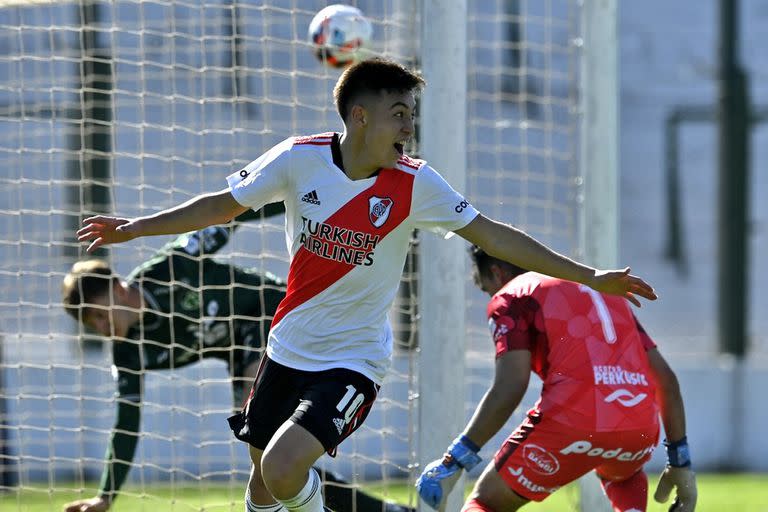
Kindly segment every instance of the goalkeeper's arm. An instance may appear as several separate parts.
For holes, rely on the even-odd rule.
[[[504,353],[496,359],[494,380],[492,386],[485,394],[476,409],[463,434],[477,445],[482,446],[490,440],[503,426],[520,403],[527,389],[530,377],[531,359],[531,353],[527,350],[513,350]]]
[[[478,453],[481,447],[500,430],[520,402],[527,388],[530,374],[531,354],[528,350],[513,350],[504,353],[497,358],[493,385],[484,396],[463,433],[454,440],[443,457],[427,465],[417,481],[416,486],[421,497],[432,508],[438,509],[457,480],[461,469],[471,470],[482,461]]]
[[[71,502],[64,505],[64,512],[103,512],[109,509],[116,498],[129,472],[136,449],[140,427],[141,377],[138,373],[120,372],[118,376],[119,390],[116,419],[110,437],[105,459],[105,463],[97,496],[89,499],[82,499]]]
[[[117,410],[117,418],[110,439],[106,455],[105,466],[101,478],[99,496],[110,504],[113,502],[126,479],[131,467],[138,441],[140,426],[140,402],[119,399]]]
[[[667,452],[667,466],[662,474],[654,494],[655,501],[666,502],[674,488],[676,492],[676,498],[670,510],[682,512],[694,511],[697,500],[697,486],[694,473],[691,469],[691,462],[690,453],[687,441],[684,404],[677,377],[658,350],[654,348],[646,352],[649,360],[652,375],[657,385],[657,391],[656,396],[660,409],[666,437],[664,444]]]
[[[654,379],[657,385],[656,399],[660,409],[666,437],[670,441],[674,442],[686,436],[686,423],[684,405],[677,377],[658,350],[654,348],[646,352]]]

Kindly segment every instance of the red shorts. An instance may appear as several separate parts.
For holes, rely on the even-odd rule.
[[[545,418],[534,412],[529,415],[504,443],[494,458],[495,467],[501,477],[514,492],[529,500],[542,501],[559,488],[575,480],[594,469],[601,478],[613,481],[625,480],[638,471],[650,458],[659,440],[659,423],[644,429],[627,431],[607,432],[581,431]]]

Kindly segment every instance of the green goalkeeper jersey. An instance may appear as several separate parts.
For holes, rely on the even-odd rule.
[[[117,415],[107,453],[107,462],[102,476],[100,494],[113,499],[125,480],[134,457],[139,431],[144,371],[180,368],[210,357],[226,361],[232,378],[240,377],[247,366],[258,359],[266,341],[272,316],[285,292],[285,283],[273,275],[216,261],[209,257],[227,243],[231,230],[221,227],[210,227],[198,232],[182,235],[161,249],[153,258],[136,268],[127,278],[129,284],[141,290],[144,300],[144,312],[139,322],[128,330],[127,339],[113,342],[113,369],[117,382]]]

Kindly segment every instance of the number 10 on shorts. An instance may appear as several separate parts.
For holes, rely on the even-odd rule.
[[[343,414],[343,418],[346,424],[350,423],[358,410],[363,403],[365,398],[363,393],[357,393],[356,388],[352,385],[347,385],[346,387],[347,391],[336,406],[336,409]]]

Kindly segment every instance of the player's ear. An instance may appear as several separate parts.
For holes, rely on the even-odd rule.
[[[504,283],[504,272],[502,268],[497,263],[492,263],[489,268],[495,283]]]
[[[367,124],[367,120],[368,114],[363,106],[359,104],[354,104],[350,112],[350,117],[356,126],[364,126]]]
[[[114,292],[114,296],[117,301],[121,304],[125,304],[129,299],[131,294],[139,291],[134,288],[129,286],[126,286],[124,282],[117,278],[116,277],[112,285]]]

